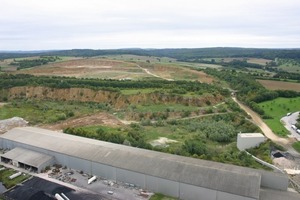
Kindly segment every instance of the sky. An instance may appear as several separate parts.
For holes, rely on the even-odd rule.
[[[25,0],[1,0],[0,9],[0,50],[48,50],[71,49],[107,49],[130,48],[191,48],[214,47],[243,47],[266,48],[300,48],[300,0],[176,0]]]

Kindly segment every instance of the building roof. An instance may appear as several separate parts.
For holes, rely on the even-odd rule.
[[[256,137],[254,138],[260,137],[265,138],[265,136],[263,134],[259,133],[239,133],[240,136],[244,138],[249,138]]]
[[[33,127],[22,127],[13,129],[0,136],[0,138],[56,152],[71,156],[80,158],[119,168],[141,173],[170,180],[215,190],[258,199],[259,195],[261,179],[261,175],[258,170],[242,167],[203,160],[174,155],[115,144],[61,133]]]
[[[0,156],[2,157],[17,161],[22,163],[28,165],[38,168],[46,162],[53,159],[53,156],[51,156],[33,151],[32,151],[22,148],[17,147],[9,151],[2,155]]]

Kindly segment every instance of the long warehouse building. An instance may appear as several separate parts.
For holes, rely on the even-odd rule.
[[[169,154],[147,150],[121,145],[80,137],[33,127],[25,127],[21,128],[15,128],[0,136],[0,148],[10,150],[1,156],[1,161],[11,161],[15,163],[19,162],[27,167],[30,166],[39,172],[46,165],[57,163],[93,175],[100,176],[112,180],[135,184],[140,187],[157,193],[161,193],[182,199],[193,200],[274,200],[278,197],[291,200],[300,198],[297,194],[293,194],[286,192],[288,185],[288,178],[282,174],[208,161]],[[46,155],[40,161],[44,163],[37,163],[37,158],[43,155]],[[27,156],[17,156],[24,153]]]

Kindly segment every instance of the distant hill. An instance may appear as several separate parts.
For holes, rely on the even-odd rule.
[[[213,48],[194,48],[188,49],[184,48],[174,49],[139,49],[137,48],[127,49],[99,50],[85,49],[59,50],[55,51],[36,51],[4,52],[0,52],[0,59],[20,57],[35,56],[43,56],[47,55],[52,56],[66,56],[87,57],[111,55],[128,54],[146,56],[168,57],[173,58],[180,60],[186,61],[196,59],[207,58],[230,57],[252,57],[269,59],[282,58],[296,59],[300,59],[300,49],[268,49],[246,48],[222,47],[217,47]]]

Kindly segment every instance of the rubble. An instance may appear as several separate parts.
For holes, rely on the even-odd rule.
[[[13,128],[18,127],[22,127],[27,126],[28,122],[22,118],[18,117],[14,117],[12,118],[7,119],[3,120],[0,120],[0,134],[4,133]]]

